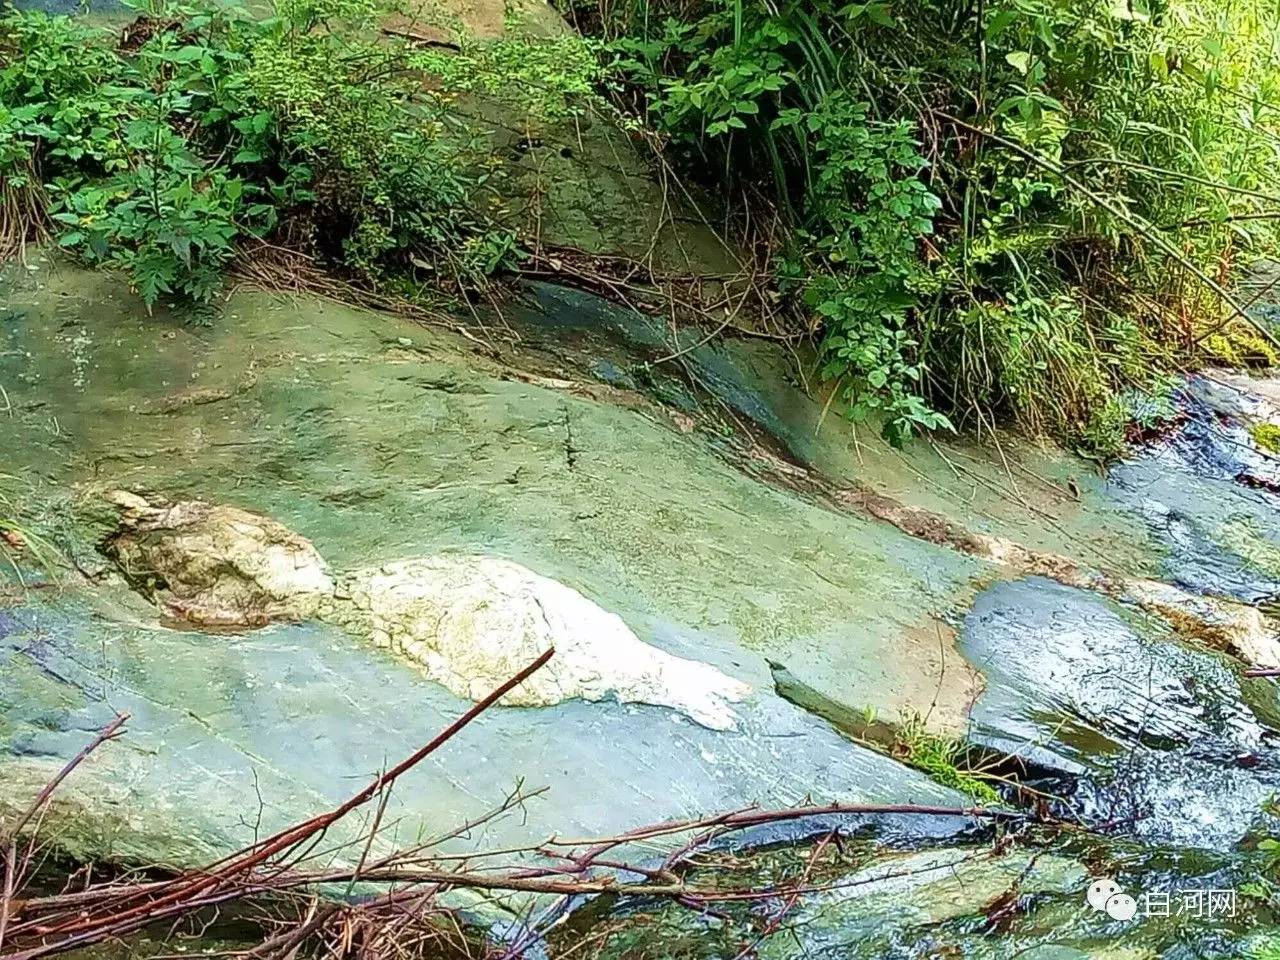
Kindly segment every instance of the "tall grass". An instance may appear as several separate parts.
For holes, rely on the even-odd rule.
[[[781,211],[793,229],[773,255],[781,287],[820,295],[797,296],[796,325],[823,321],[825,373],[843,384],[849,409],[886,419],[898,410],[910,430],[947,423],[918,414],[923,408],[976,428],[1004,419],[1112,454],[1123,445],[1128,398],[1166,386],[1169,372],[1218,359],[1275,363],[1278,343],[1232,291],[1237,267],[1276,249],[1280,234],[1280,8],[1263,1],[1165,0],[888,0],[850,4],[748,0],[638,0],[629,6],[595,7],[595,29],[612,39],[618,73],[649,121],[667,134],[671,157],[733,189],[741,223],[761,223],[760,206]],[[905,182],[920,184],[938,202],[927,216],[910,204]],[[904,155],[896,124],[909,130],[915,157]],[[832,149],[833,117],[841,121],[839,149]],[[909,250],[885,241],[896,233]]]
[[[0,558],[17,583],[24,588],[28,585],[28,575],[35,570],[55,581],[57,574],[57,549],[23,518],[28,512],[23,505],[24,494],[29,495],[29,487],[21,478],[8,474],[0,474]]]

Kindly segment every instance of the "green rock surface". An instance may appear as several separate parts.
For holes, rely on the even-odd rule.
[[[837,488],[861,486],[968,527],[1126,575],[1158,571],[1168,558],[1160,529],[1127,499],[1140,477],[1151,501],[1165,449],[1125,467],[1118,493],[1069,457],[1007,443],[985,448],[954,440],[893,452],[845,423],[786,379],[782,354],[740,342],[696,346],[672,365],[653,360],[695,343],[580,295],[544,288],[499,326],[465,335],[310,299],[235,291],[204,327],[160,311],[151,315],[112,277],[44,261],[8,274],[0,323],[0,443],[6,454],[0,493],[26,529],[74,563],[45,574],[24,554],[26,588],[6,586],[0,606],[0,777],[0,818],[14,812],[119,709],[132,712],[128,736],[99,750],[59,793],[48,823],[72,857],[193,864],[335,804],[445,726],[468,706],[407,659],[331,622],[275,623],[250,633],[199,632],[169,619],[125,580],[99,546],[120,520],[103,495],[119,488],[166,500],[201,500],[266,516],[309,540],[337,577],[424,557],[476,554],[512,562],[578,591],[659,651],[707,664],[752,690],[735,708],[737,729],[712,730],[665,706],[571,699],[553,706],[495,708],[396,787],[387,844],[443,833],[500,805],[516,783],[547,790],[452,845],[488,849],[559,835],[595,835],[715,809],[837,800],[961,804],[964,798],[882,753],[848,742],[827,722],[864,717],[891,728],[920,715],[934,728],[964,733],[976,721],[978,739],[1084,776],[1109,776],[1127,751],[1146,765],[1142,799],[1168,822],[1195,796],[1206,825],[1228,808],[1245,824],[1270,786],[1269,764],[1219,773],[1242,750],[1264,751],[1271,722],[1234,681],[1230,659],[1206,655],[1091,592],[1035,579],[815,496],[797,475]],[[830,896],[806,925],[811,955],[848,956],[849,932],[865,928],[866,956],[903,955],[927,928],[937,944],[968,944],[976,957],[1102,949],[1105,930],[1060,938],[1036,920],[1035,936],[986,953],[974,946],[986,904],[1028,861],[1015,857],[951,886],[953,849],[939,848],[965,821],[899,817],[881,825],[895,840],[930,844],[901,916],[887,916],[890,898]],[[1081,867],[1067,856],[1038,862],[1026,890],[1065,924],[1078,923]],[[1240,833],[1194,825],[1145,834],[1181,847]],[[1186,670],[1215,678],[1190,700],[1179,678]],[[1182,509],[1196,501],[1193,480],[1178,480]],[[1099,668],[1118,678],[1116,689],[1098,687]]]
[[[533,354],[522,369],[482,357],[464,338],[321,302],[237,292],[207,328],[145,311],[110,277],[61,267],[39,269],[12,286],[0,335],[0,380],[9,399],[0,437],[32,522],[90,571],[107,567],[93,545],[105,528],[93,505],[103,490],[120,488],[231,505],[272,517],[310,540],[333,567],[348,570],[429,554],[464,552],[504,557],[568,585],[623,619],[642,641],[678,656],[703,661],[754,688],[734,733],[708,731],[663,708],[575,702],[533,710],[500,709],[397,798],[410,822],[430,811],[434,828],[488,808],[519,778],[554,787],[539,816],[489,829],[485,842],[559,830],[598,831],[756,801],[780,806],[804,798],[958,801],[955,795],[883,756],[849,745],[825,725],[774,696],[766,657],[795,664],[831,697],[890,710],[935,694],[940,682],[916,648],[937,652],[937,638],[897,642],[969,593],[979,563],[870,521],[830,512],[742,475],[697,434],[680,433],[661,407],[633,396],[621,404],[550,377]],[[115,580],[80,588],[71,574],[60,595],[38,591],[8,614],[0,695],[9,766],[32,778],[70,754],[116,707],[134,710],[128,746],[102,751],[65,799],[75,805],[101,787],[128,816],[111,841],[114,851],[184,859],[193,847],[244,838],[261,800],[266,824],[311,813],[428,737],[460,710],[459,701],[405,663],[331,627],[301,623],[230,637],[172,629]],[[144,824],[153,810],[194,838],[185,848]],[[76,852],[92,853],[87,832]]]

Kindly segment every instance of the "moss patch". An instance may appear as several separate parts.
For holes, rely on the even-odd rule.
[[[963,743],[959,740],[929,732],[922,718],[915,718],[902,729],[894,752],[900,759],[931,777],[934,781],[967,794],[976,802],[985,805],[997,805],[1002,802],[999,794],[979,773],[968,766]]]
[[[1231,324],[1222,331],[1205,338],[1204,347],[1210,358],[1234,367],[1272,367],[1280,365],[1280,357],[1273,346],[1255,333],[1240,324]]]
[[[1251,438],[1260,449],[1273,454],[1280,454],[1280,425],[1267,422],[1261,422],[1250,425],[1248,429]]]

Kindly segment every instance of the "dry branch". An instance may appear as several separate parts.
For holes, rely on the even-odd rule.
[[[705,912],[718,902],[762,900],[785,895],[784,915],[810,887],[808,875],[826,843],[810,858],[810,866],[793,883],[763,889],[692,881],[682,874],[692,855],[726,834],[767,824],[844,815],[913,815],[966,817],[994,821],[1026,820],[1026,815],[1007,810],[902,804],[830,804],[778,809],[751,808],[643,826],[615,836],[574,840],[551,839],[525,847],[464,855],[436,853],[435,846],[460,831],[370,860],[373,839],[382,829],[387,789],[549,660],[550,650],[461,715],[433,739],[332,810],[282,830],[208,866],[161,879],[107,879],[77,891],[17,901],[18,880],[9,880],[3,914],[12,951],[0,954],[0,960],[35,960],[129,935],[144,928],[207,916],[224,905],[251,899],[268,909],[263,941],[251,954],[264,960],[290,960],[310,947],[339,957],[359,953],[378,960],[395,960],[443,937],[455,946],[467,942],[461,923],[440,901],[440,894],[461,888],[497,894],[546,895],[569,899],[602,894],[668,900]],[[355,864],[308,869],[304,866],[329,827],[379,796],[379,812],[367,834],[337,848],[355,847],[360,852]],[[685,839],[658,868],[605,857],[613,851],[659,838]],[[67,775],[93,750],[119,733],[123,717],[107,728],[46,786],[17,825],[29,824]],[[321,888],[346,883],[348,899],[324,899]],[[517,788],[497,811],[513,810],[530,795]],[[517,957],[534,938],[532,933],[503,955]],[[778,914],[764,935],[776,930],[783,914]],[[350,901],[357,883],[364,900]],[[387,888],[372,899],[363,891]],[[540,867],[528,862],[539,856],[548,864]]]

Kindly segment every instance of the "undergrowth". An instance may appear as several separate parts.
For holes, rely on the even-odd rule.
[[[1258,447],[1271,454],[1280,454],[1280,425],[1264,421],[1253,424],[1249,427],[1249,434]]]
[[[1280,11],[1261,0],[1222,5],[1211,0],[882,0],[875,2],[724,0],[633,0],[628,4],[578,2],[565,13],[608,42],[621,101],[665,135],[669,157],[735,201],[738,222],[756,225],[756,244],[781,236],[768,253],[782,300],[794,303],[797,327],[820,330],[822,369],[855,419],[877,419],[890,441],[953,423],[980,428],[1011,420],[1033,434],[1052,434],[1109,456],[1120,450],[1135,398],[1163,386],[1166,372],[1209,360],[1273,364],[1276,340],[1241,318],[1228,293],[1234,266],[1273,250],[1277,237],[1277,99]]]
[[[1229,290],[1238,267],[1275,249],[1280,200],[1280,10],[1261,0],[1223,6],[1211,0],[785,0],[562,0],[564,13],[590,35],[531,39],[516,28],[498,40],[431,44],[381,28],[394,10],[376,0],[282,0],[253,15],[234,5],[155,0],[122,35],[70,18],[16,10],[0,14],[0,259],[43,233],[87,261],[124,268],[144,299],[210,300],[235,259],[284,250],[359,284],[396,295],[428,288],[467,295],[522,259],[520,238],[501,222],[491,181],[497,164],[460,101],[499,94],[554,121],[575,122],[608,92],[630,130],[655,132],[669,164],[712,189],[764,267],[763,288],[800,334],[815,334],[831,402],[899,444],[920,431],[1015,424],[1030,434],[1056,436],[1106,459],[1121,451],[1153,397],[1167,392],[1171,373],[1208,361],[1273,366],[1280,356],[1274,335],[1246,318]]]
[[[438,284],[465,289],[503,266],[515,252],[514,237],[477,214],[473,196],[484,178],[465,157],[465,142],[449,128],[455,122],[437,95],[423,85],[415,49],[396,38],[379,37],[377,26],[388,11],[369,0],[281,0],[267,16],[252,16],[234,4],[153,5],[121,35],[67,17],[13,10],[0,17],[0,172],[7,248],[43,227],[56,233],[58,244],[88,261],[123,268],[148,304],[165,297],[207,302],[220,287],[230,261],[247,247],[279,246],[308,256],[373,285],[391,275],[424,274]]]
[[[56,580],[56,548],[42,536],[35,532],[24,519],[23,498],[29,494],[25,484],[16,476],[0,473],[0,575],[11,576],[21,587],[26,585],[26,571],[36,571]]]

